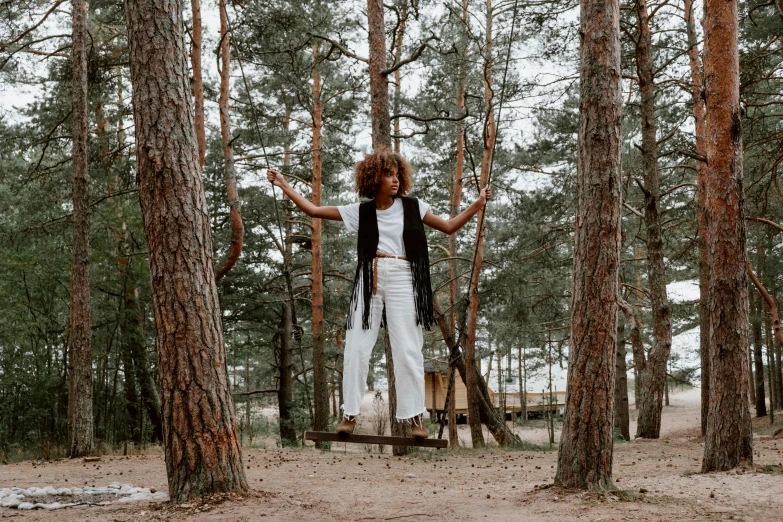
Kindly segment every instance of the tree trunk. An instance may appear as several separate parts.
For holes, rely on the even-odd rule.
[[[403,44],[408,14],[408,3],[402,5],[400,12],[399,24],[397,28],[397,36],[394,49],[395,63],[399,62],[401,58]],[[395,84],[394,91],[393,110],[394,114],[400,114],[401,82],[401,69],[397,68],[394,72]],[[400,154],[400,118],[395,118],[394,123],[394,152]]]
[[[341,325],[337,330],[336,337],[336,345],[337,351],[335,359],[335,367],[338,368],[342,367],[342,359],[344,358],[343,337],[343,330]],[[337,385],[338,387],[338,400],[339,404],[338,411],[344,403],[344,395],[342,374],[340,374]],[[338,315],[338,322],[343,325],[342,318]],[[338,292],[339,294],[339,287]]]
[[[409,422],[402,421],[398,421],[396,415],[396,382],[394,376],[394,370],[391,344],[387,329],[385,327],[384,332],[384,347],[387,367],[388,393],[390,422],[391,432],[392,436],[403,437],[412,437],[412,428]],[[392,446],[393,456],[403,456],[409,453],[409,446]]]
[[[753,463],[751,420],[748,402],[747,355],[749,348],[746,243],[742,182],[742,134],[739,96],[738,3],[718,0],[705,0],[703,24],[705,35],[704,64],[706,111],[706,152],[708,172],[706,186],[710,281],[708,298],[711,321],[709,352],[710,391],[702,471],[706,472],[732,469],[742,462]]]
[[[621,84],[619,6],[617,0],[591,2],[581,0],[580,126],[577,157],[577,212],[575,226],[574,270],[569,363],[566,402],[555,483],[565,487],[597,489],[612,488],[614,365],[606,363],[614,359],[618,302],[621,235],[621,171],[620,154],[621,132]]]
[[[125,278],[124,311],[124,341],[128,346],[133,358],[136,380],[138,384],[142,403],[152,426],[153,440],[163,441],[163,427],[159,394],[149,365],[143,327],[143,316],[139,302],[136,275],[130,262],[126,267],[127,274]]]
[[[282,308],[281,327],[279,342],[280,349],[279,368],[278,402],[279,410],[279,426],[282,446],[297,446],[298,442],[291,408],[293,401],[293,379],[292,375],[293,363],[292,329],[293,321],[290,303],[285,303]]]
[[[86,28],[87,6],[86,0],[74,0],[72,16],[72,103],[73,131],[72,162],[73,238],[70,288],[70,352],[68,410],[68,434],[69,454],[71,458],[87,455],[93,450],[93,398],[90,299],[90,253],[87,155],[88,151],[87,76],[87,32]]]
[[[770,421],[770,425],[774,424],[774,414],[776,405],[778,404],[776,394],[777,388],[775,380],[775,365],[773,351],[774,353],[773,347],[774,343],[771,331],[771,326],[769,318],[766,318],[764,324],[766,348],[767,352],[767,362],[769,383],[770,395],[770,406],[769,411]]]
[[[783,345],[783,332],[779,317],[779,311],[775,300],[760,281],[753,271],[749,258],[747,261],[747,273],[752,282],[765,302],[769,314],[771,318],[771,325],[773,329],[775,342],[779,345]]]
[[[751,404],[756,404],[756,394],[753,371],[753,367],[754,365],[752,349],[748,351],[748,376],[749,400]],[[752,317],[755,312],[751,307],[750,316]],[[751,331],[753,327],[753,323],[751,321]]]
[[[644,218],[647,235],[647,258],[649,287],[651,302],[653,341],[646,366],[638,372],[640,395],[636,397],[638,414],[637,437],[659,438],[664,390],[666,383],[666,368],[670,352],[672,335],[671,320],[666,291],[664,256],[661,228],[659,174],[657,164],[657,127],[655,117],[655,96],[651,38],[646,0],[637,0],[636,8],[639,26],[639,37],[636,46],[637,73],[641,99],[642,137],[642,166],[644,182],[645,209]]]
[[[761,314],[760,307],[757,306],[752,317],[752,328],[753,336],[755,375],[755,408],[757,417],[763,417],[767,415],[764,379],[763,348]]]
[[[706,201],[707,168],[705,161],[697,161],[698,221],[700,280],[700,299],[699,304],[700,326],[701,398],[701,435],[706,436],[706,423],[709,399],[709,376],[710,316],[708,296],[709,282],[709,252]],[[706,158],[706,142],[705,107],[702,89],[702,77],[693,9],[693,0],[686,0],[684,5],[688,42],[688,52],[691,77],[691,97],[693,109],[695,132],[695,144],[697,154]]]
[[[140,199],[149,252],[153,308],[157,332],[156,340],[161,384],[165,454],[170,498],[177,504],[198,496],[248,489],[237,435],[235,411],[229,385],[212,253],[212,241],[206,201],[197,158],[197,148],[187,73],[181,0],[128,0],[126,4]]]
[[[191,39],[191,47],[192,83],[195,106],[194,110],[195,120],[195,129],[198,148],[199,168],[203,169],[205,160],[206,148],[204,107],[203,79],[201,62],[202,58],[201,54],[202,50],[202,28],[200,8],[200,0],[191,0],[192,19],[193,25]]]
[[[465,348],[465,359],[467,366],[468,412],[468,420],[470,427],[473,447],[479,447],[485,444],[479,418],[475,413],[479,408],[475,390],[477,384],[474,380],[474,376],[481,373],[472,370],[476,363],[475,350],[477,331],[478,309],[479,299],[478,289],[483,259],[483,245],[485,237],[485,229],[484,225],[486,206],[478,211],[475,247],[476,254],[472,270],[471,280],[473,284],[469,290],[469,303],[466,322],[467,338]],[[484,92],[484,101],[486,109],[486,116],[483,135],[483,152],[479,185],[476,189],[483,187],[488,183],[494,145],[495,128],[494,113],[494,92],[491,85],[493,64],[491,56],[492,48],[492,27],[493,17],[492,0],[486,0],[486,18],[483,74]]]
[[[322,220],[315,217],[312,221],[311,243],[312,277],[312,338],[314,402],[314,419],[313,430],[324,431],[328,428],[329,416],[328,385],[327,380],[323,333],[323,291],[322,238]],[[323,110],[321,102],[321,78],[318,66],[319,46],[313,46],[314,65],[312,73],[313,77],[312,142],[312,201],[317,207],[321,205],[322,170],[321,143],[322,116]],[[319,442],[315,446],[321,449],[330,448],[328,443]]]
[[[368,0],[367,14],[368,18],[370,89],[371,109],[372,141],[373,150],[377,150],[384,147],[391,149],[390,122],[387,76],[384,72],[386,68],[386,48],[384,18],[384,8],[382,0]]]
[[[624,440],[630,441],[629,409],[626,359],[625,332],[625,322],[618,319],[615,361],[616,374],[615,377],[615,386],[614,405],[615,409],[614,422],[614,427],[620,434]]]
[[[126,431],[121,435],[125,441],[129,440],[135,443],[140,443],[142,439],[143,414],[141,413],[136,381],[136,372],[132,353],[128,339],[133,337],[133,332],[125,333],[128,328],[124,311],[124,295],[127,290],[126,276],[130,275],[127,239],[127,230],[117,198],[108,198],[111,211],[111,222],[110,227],[114,241],[115,253],[117,257],[116,266],[117,276],[123,283],[123,290],[120,301],[119,333],[118,340],[120,357],[122,361],[124,379],[123,388],[126,403],[127,421],[124,427]],[[108,134],[109,124],[105,116],[102,103],[98,103],[96,107],[98,142],[101,158],[111,158],[111,147]],[[112,194],[119,190],[120,178],[114,174],[111,164],[105,166],[108,174],[107,193]],[[99,424],[100,418],[95,423]]]
[[[480,373],[479,368],[473,367],[474,375],[473,382],[475,383],[474,392],[477,398],[480,421],[484,423],[499,445],[505,446],[522,445],[521,439],[505,424],[505,417],[501,416],[493,404],[487,388],[486,383]],[[455,339],[453,332],[449,327],[447,318],[441,313],[436,301],[433,307],[437,323],[447,346],[452,347],[461,345],[465,339],[464,334],[460,335],[459,339]],[[458,351],[454,364],[458,371],[463,382],[468,390],[467,366],[464,354]]]
[[[224,160],[224,173],[230,210],[231,236],[231,245],[224,260],[216,273],[215,278],[217,282],[230,271],[240,257],[243,245],[244,229],[241,213],[241,204],[238,193],[231,132],[231,124],[229,104],[230,92],[230,55],[228,21],[227,13],[224,0],[219,0],[220,24],[220,55],[221,59],[219,108]]]
[[[450,197],[450,219],[459,214],[461,204],[465,155],[464,125],[461,119],[456,124],[456,157],[455,170]],[[468,0],[462,0],[462,23],[460,37],[460,56],[457,95],[457,103],[459,114],[464,114],[465,108],[466,76],[466,69],[468,30],[467,26],[468,8]],[[450,329],[455,332],[458,318],[457,301],[459,280],[457,269],[457,233],[449,235],[449,267]]]
[[[777,343],[773,352],[775,355],[775,371],[776,379],[775,377],[776,387],[776,405],[780,405],[783,404],[783,364],[781,364],[781,359],[783,355],[783,344]]]
[[[525,350],[522,346],[518,346],[518,374],[520,407],[521,420],[523,424],[527,424],[527,407],[526,384],[526,373]]]
[[[131,441],[137,444],[141,442],[139,403],[135,379],[135,371],[132,356],[128,348],[126,343],[121,342],[120,348],[124,377],[123,387],[126,403],[126,409],[129,421],[125,426],[126,430],[122,438]]]
[[[456,381],[456,373],[454,368],[450,368],[449,373],[450,384],[449,385],[452,391],[449,397],[448,406],[447,404],[448,412],[449,438],[449,446],[451,450],[459,449],[460,445],[459,436],[457,427],[456,408],[456,395],[455,391]]]

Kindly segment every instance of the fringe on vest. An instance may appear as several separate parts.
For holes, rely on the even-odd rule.
[[[428,332],[435,321],[433,307],[433,296],[431,288],[429,259],[426,255],[411,259],[410,262],[416,310],[417,325],[422,325]]]
[[[364,305],[362,316],[362,329],[370,329],[370,317],[372,301],[372,291],[374,279],[373,266],[374,258],[360,257],[358,260],[354,282],[354,286],[350,302],[347,320],[347,325],[348,329],[353,327],[354,314],[358,308],[360,293],[361,291],[361,298]]]
[[[427,255],[409,260],[411,270],[414,299],[416,310],[416,324],[421,326],[428,331],[435,322],[430,276],[430,264]],[[347,323],[347,329],[353,328],[354,313],[358,310],[359,298],[363,302],[362,329],[369,329],[372,304],[372,291],[374,279],[373,266],[374,258],[359,258],[356,270],[353,289],[348,312]],[[385,328],[385,312],[381,326]]]

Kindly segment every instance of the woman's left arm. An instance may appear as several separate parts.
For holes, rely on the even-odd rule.
[[[480,209],[484,207],[486,203],[492,196],[491,187],[486,187],[480,190],[479,198],[465,210],[453,218],[446,220],[435,215],[428,211],[423,218],[423,222],[427,225],[435,229],[450,235],[454,233],[464,226]]]

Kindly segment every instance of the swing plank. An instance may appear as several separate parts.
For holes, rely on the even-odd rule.
[[[411,446],[435,448],[439,449],[448,447],[448,440],[438,439],[370,435],[354,434],[347,434],[332,432],[320,432],[306,431],[304,435],[304,440],[352,443],[377,444],[400,446]]]

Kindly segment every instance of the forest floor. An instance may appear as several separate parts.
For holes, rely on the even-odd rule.
[[[481,451],[466,450],[454,453],[425,450],[403,458],[362,447],[334,444],[330,453],[309,448],[297,449],[267,449],[245,448],[243,454],[251,492],[247,497],[226,496],[179,506],[163,501],[143,501],[103,506],[86,506],[47,511],[24,511],[0,507],[0,518],[64,522],[152,520],[181,521],[213,521],[295,520],[308,521],[455,520],[510,520],[553,521],[580,520],[643,521],[704,520],[783,520],[783,438],[774,440],[767,419],[754,419],[754,464],[743,469],[711,474],[700,474],[703,443],[699,436],[699,389],[672,395],[672,405],[664,409],[662,439],[615,443],[613,475],[618,492],[603,494],[564,490],[552,486],[557,460],[556,446],[550,451],[547,433],[541,422],[515,428],[524,440],[542,445],[536,451],[507,451],[494,447]],[[0,466],[0,488],[37,486],[72,487],[87,485],[104,486],[116,481],[166,491],[166,473],[160,450],[130,457],[104,456],[99,463],[61,460],[48,463],[26,462]]]

